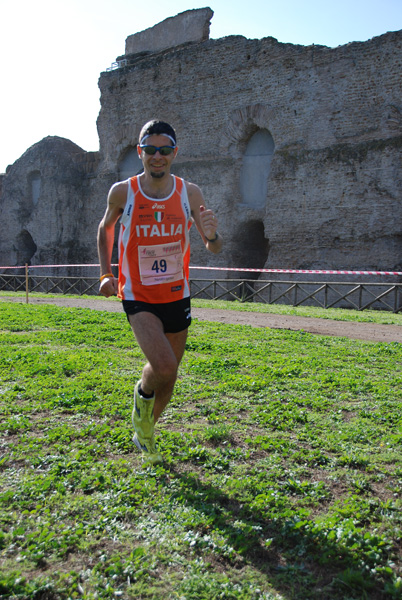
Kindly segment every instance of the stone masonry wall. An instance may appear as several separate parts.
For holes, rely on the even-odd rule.
[[[223,254],[212,260],[226,266],[252,267],[255,238],[245,239],[254,223],[262,222],[267,251],[263,266],[274,268],[400,269],[402,264],[401,144],[402,140],[401,70],[402,56],[402,32],[387,34],[364,43],[355,43],[333,49],[315,46],[307,47],[278,43],[275,39],[249,40],[238,36],[208,41],[146,56],[126,55],[129,67],[100,75],[101,107],[98,123],[104,169],[113,169],[124,149],[135,144],[142,123],[155,116],[168,120],[176,127],[180,148],[174,171],[200,185],[209,203],[218,212],[226,244]],[[260,211],[241,205],[239,179],[246,142],[257,129],[268,129],[275,143],[265,208]],[[207,264],[211,257],[202,253],[199,242],[194,240],[193,264]]]
[[[0,240],[1,265],[48,264],[72,264],[92,262],[94,257],[93,233],[89,239],[86,233],[86,225],[91,219],[91,174],[97,167],[99,159],[97,153],[87,153],[78,146],[63,138],[48,137],[26,151],[23,156],[10,167],[4,179],[3,197],[4,201],[0,203],[0,218],[2,223],[7,225]]]

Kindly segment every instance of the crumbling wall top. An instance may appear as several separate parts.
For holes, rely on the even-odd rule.
[[[154,26],[143,31],[131,35],[126,38],[125,55],[149,51],[156,52],[190,42],[200,42],[209,39],[209,32],[210,22],[214,13],[208,6],[206,8],[187,10],[173,17],[168,18]]]

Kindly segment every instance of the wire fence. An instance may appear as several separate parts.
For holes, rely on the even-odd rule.
[[[190,277],[191,297],[213,300],[223,300],[243,302],[256,302],[270,304],[282,304],[294,306],[308,305],[321,307],[325,309],[334,307],[355,309],[360,311],[368,309],[388,310],[397,313],[402,311],[402,283],[383,283],[332,281],[299,281],[237,278],[231,279],[220,279],[211,277],[201,278]],[[41,275],[31,274],[27,271],[23,274],[0,273],[0,292],[25,292],[28,300],[29,293],[89,295],[97,295],[99,290],[99,277]]]

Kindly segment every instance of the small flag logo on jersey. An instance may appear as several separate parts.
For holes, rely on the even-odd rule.
[[[163,221],[165,213],[163,212],[157,211],[153,213],[156,221],[160,223],[161,222]]]

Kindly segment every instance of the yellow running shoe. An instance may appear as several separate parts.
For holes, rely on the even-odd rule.
[[[144,399],[139,393],[139,389],[141,384],[140,380],[136,385],[134,391],[134,402],[132,414],[132,423],[135,431],[138,435],[140,441],[142,444],[142,439],[149,439],[153,437],[154,431],[154,418],[153,413],[155,398],[155,396],[149,399]]]
[[[144,462],[148,462],[154,465],[163,463],[163,460],[161,455],[157,450],[155,442],[153,438],[150,440],[142,440],[146,443],[141,443],[136,432],[133,437],[133,441],[136,446],[142,453]]]
[[[155,396],[149,399],[143,398],[139,393],[141,382],[140,380],[135,386],[134,395],[134,402],[132,414],[132,422],[135,432],[133,438],[133,442],[140,451],[147,455],[146,460],[154,464],[162,463],[162,457],[157,451],[154,436],[154,417],[153,413]]]

